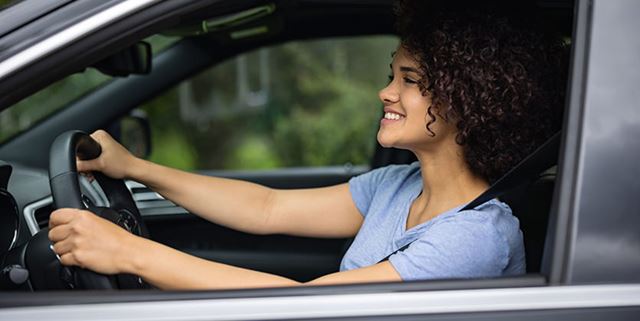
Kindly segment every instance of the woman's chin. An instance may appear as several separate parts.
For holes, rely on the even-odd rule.
[[[391,148],[395,147],[392,140],[385,138],[384,135],[380,135],[380,132],[377,137],[377,140],[380,145],[385,148]]]
[[[378,142],[382,147],[387,148],[392,148],[406,150],[411,150],[413,149],[409,146],[405,144],[403,144],[395,140],[387,138],[384,137],[379,135],[377,139]]]

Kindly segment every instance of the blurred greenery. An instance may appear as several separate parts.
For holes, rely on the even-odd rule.
[[[375,145],[375,134],[382,111],[377,92],[385,83],[391,53],[397,44],[396,38],[382,36],[370,37],[344,38],[295,42],[255,51],[217,65],[188,80],[142,107],[149,116],[153,135],[152,161],[184,169],[256,169],[353,164],[369,164]],[[190,146],[187,150],[168,145],[178,141]],[[253,101],[259,95],[268,96],[262,104]],[[250,92],[242,91],[244,80]]]

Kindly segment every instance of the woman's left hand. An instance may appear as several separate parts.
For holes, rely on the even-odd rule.
[[[127,272],[127,260],[132,257],[130,253],[135,236],[116,225],[88,211],[84,210],[66,208],[56,210],[51,214],[49,224],[50,230],[48,236],[53,244],[53,250],[59,255],[62,265],[73,265],[89,269],[102,274],[115,274]]]

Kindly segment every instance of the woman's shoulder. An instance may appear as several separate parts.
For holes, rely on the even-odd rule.
[[[375,201],[379,204],[389,203],[393,198],[399,195],[396,191],[404,186],[415,186],[420,183],[419,164],[416,163],[401,165],[390,165],[373,170],[361,175],[355,176],[349,180],[349,187],[352,198],[360,212],[364,215],[368,213],[370,205]]]
[[[496,233],[500,235],[511,234],[519,231],[519,221],[512,213],[511,208],[506,204],[496,199],[492,199],[472,209],[461,211],[454,211],[440,218],[437,223],[449,225],[454,224],[473,226],[479,231],[483,231],[491,233]]]
[[[487,218],[491,217],[500,218],[508,218],[513,217],[512,211],[509,205],[499,200],[494,198],[471,209],[457,211],[451,215],[463,219],[468,219],[470,220]]]

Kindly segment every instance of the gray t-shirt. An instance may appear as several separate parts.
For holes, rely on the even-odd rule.
[[[480,205],[472,210],[458,212],[465,204],[442,213],[430,220],[406,230],[406,222],[410,207],[422,190],[422,180],[418,161],[408,165],[393,165],[377,169],[353,178],[349,182],[350,191],[355,204],[364,217],[364,221],[352,244],[341,261],[340,271],[349,270],[373,265],[407,244],[412,243],[406,250],[392,255],[388,260],[404,280],[415,280],[457,278],[480,278],[525,274],[525,261],[523,241],[517,218],[512,215],[511,210],[507,205],[495,199]]]

